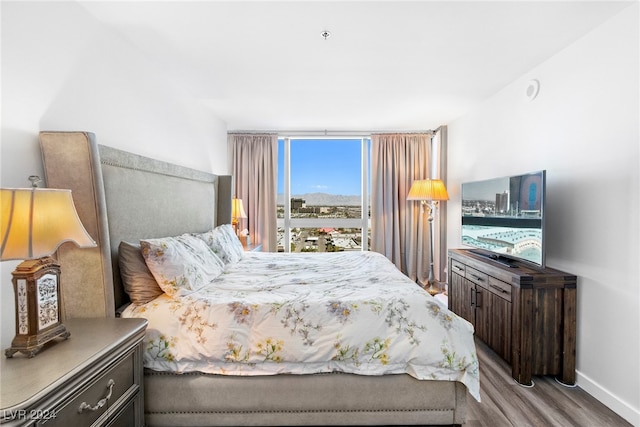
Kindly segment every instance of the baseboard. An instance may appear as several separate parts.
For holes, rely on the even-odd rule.
[[[578,371],[576,373],[578,386],[616,413],[633,425],[633,426],[640,427],[640,408],[634,408],[628,403],[622,400],[617,396],[587,376]]]

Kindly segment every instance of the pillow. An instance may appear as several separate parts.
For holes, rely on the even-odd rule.
[[[122,241],[119,245],[118,257],[121,276],[125,291],[129,296],[132,303],[137,304],[144,304],[154,299],[163,293],[163,291],[148,268],[142,255],[140,245],[130,243]]]
[[[177,237],[171,237],[141,240],[140,244],[143,256],[149,269],[164,292],[170,296],[175,296],[201,289],[222,273],[224,265],[220,260],[208,247],[203,241],[189,234],[185,234]]]
[[[244,258],[244,250],[241,243],[230,224],[223,224],[208,232],[196,235],[199,239],[203,240],[212,251],[226,264],[233,264]]]

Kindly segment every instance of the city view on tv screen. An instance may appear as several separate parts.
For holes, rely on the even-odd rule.
[[[518,259],[544,267],[544,213],[545,171],[536,172],[467,183],[462,183],[462,244],[480,249],[479,253],[498,259]]]

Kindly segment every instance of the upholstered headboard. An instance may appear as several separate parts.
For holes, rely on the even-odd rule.
[[[173,236],[188,232],[204,232],[219,224],[231,222],[231,177],[216,175],[156,160],[97,144],[94,134],[86,132],[40,132],[40,139],[47,187],[70,189],[80,218],[89,233],[97,243],[97,248],[79,249],[72,244],[62,245],[56,254],[62,269],[61,278],[64,316],[68,318],[81,317],[114,317],[116,309],[129,302],[120,277],[117,254],[120,241],[137,242],[143,238]]]

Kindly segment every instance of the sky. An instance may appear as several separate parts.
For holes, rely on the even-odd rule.
[[[361,139],[295,139],[291,138],[291,194],[296,195],[317,192],[340,195],[361,195]],[[278,152],[278,194],[284,194],[284,139],[279,139]]]
[[[502,177],[504,178],[499,178],[481,181],[476,181],[462,184],[462,196],[463,200],[476,200],[495,201],[496,194],[510,191],[509,190],[509,177]]]

